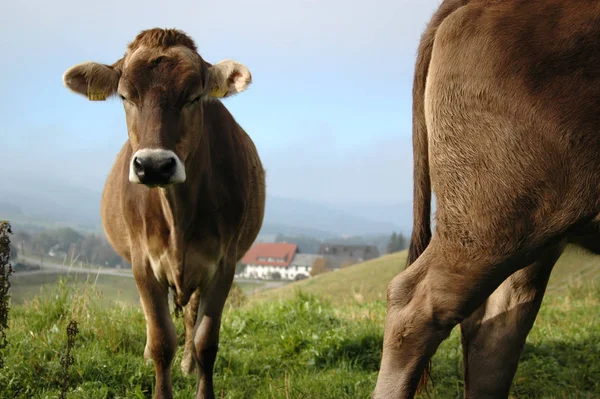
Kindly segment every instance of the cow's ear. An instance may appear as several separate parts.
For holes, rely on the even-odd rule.
[[[208,96],[214,98],[222,98],[229,97],[246,90],[252,81],[251,73],[247,67],[237,62],[230,60],[225,60],[213,65],[209,66],[207,75],[206,88],[208,92]]]
[[[68,69],[63,75],[63,82],[66,87],[78,94],[84,95],[91,101],[102,101],[116,93],[120,76],[120,71],[113,66],[92,62],[85,62],[74,66]]]

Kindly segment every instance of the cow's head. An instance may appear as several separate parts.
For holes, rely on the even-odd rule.
[[[203,102],[231,96],[245,90],[251,84],[251,75],[248,69],[242,64],[229,60],[212,65],[203,60],[199,54],[193,41],[183,32],[176,30],[151,29],[141,32],[129,46],[124,57],[111,65],[87,62],[70,67],[63,75],[64,84],[74,92],[87,96],[89,100],[103,100],[116,94],[121,97],[126,114],[129,138],[133,151],[130,164],[129,181],[139,183],[152,187],[184,182],[186,178],[185,163],[199,141],[202,122]]]

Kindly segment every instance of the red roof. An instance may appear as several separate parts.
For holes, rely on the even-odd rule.
[[[298,248],[296,244],[282,243],[257,243],[245,254],[241,261],[244,264],[248,264],[270,266],[281,266],[285,267],[289,266]]]

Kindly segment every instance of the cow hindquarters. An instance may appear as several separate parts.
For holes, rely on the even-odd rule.
[[[388,287],[388,301],[382,358],[378,379],[373,395],[374,399],[385,399],[412,398],[418,386],[419,381],[427,363],[436,351],[439,345],[450,333],[452,329],[475,311],[496,288],[511,274],[525,265],[524,260],[507,262],[487,255],[483,252],[462,252],[457,248],[448,248],[434,235],[430,244],[420,257],[411,266],[394,278]]]
[[[235,269],[235,263],[229,263],[222,261],[218,271],[206,292],[201,293],[202,297],[199,310],[200,316],[197,321],[194,333],[193,349],[194,357],[196,361],[198,370],[198,382],[196,394],[196,399],[211,399],[215,398],[214,391],[213,378],[214,364],[218,353],[220,327],[223,309],[233,281],[233,277]]]
[[[465,387],[464,398],[507,398],[526,338],[533,325],[542,302],[551,271],[564,249],[566,243],[562,242],[545,250],[538,260],[531,265],[517,271],[503,282],[481,307],[476,310],[470,317],[461,323],[463,354],[463,364]]]
[[[169,312],[168,295],[168,288],[157,281],[148,262],[134,259],[132,267],[134,276],[138,289],[147,324],[147,337],[145,355],[150,357],[154,361],[156,376],[154,399],[172,399],[171,367],[177,346],[176,331]]]

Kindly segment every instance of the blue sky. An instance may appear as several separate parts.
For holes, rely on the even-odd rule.
[[[120,58],[127,44],[141,30],[154,27],[182,29],[196,41],[201,55],[212,64],[228,57],[244,63],[253,73],[253,84],[248,91],[223,102],[255,141],[268,173],[269,194],[334,204],[390,204],[410,200],[412,195],[411,112],[412,71],[419,37],[438,2],[429,0],[350,2],[338,0],[178,1],[83,2],[63,0],[52,2],[37,1],[5,2],[0,7],[0,46],[5,62],[0,63],[0,105],[2,120],[0,143],[9,162],[3,165],[3,171],[25,177],[42,175],[99,191],[118,151],[126,139],[124,112],[119,101],[90,102],[62,87],[61,75],[69,67],[86,59],[110,64]]]

